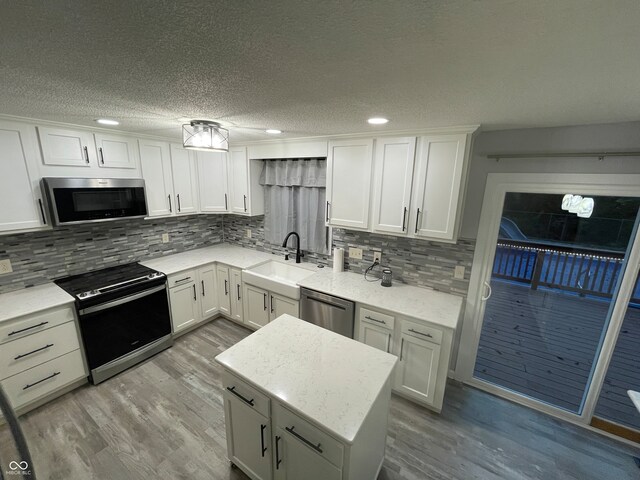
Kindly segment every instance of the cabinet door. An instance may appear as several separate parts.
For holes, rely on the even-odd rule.
[[[0,167],[0,220],[0,231],[19,230],[37,228],[46,225],[47,220],[45,214],[38,182],[37,156],[35,135],[29,127],[2,121],[0,125],[0,150],[1,154]]]
[[[215,265],[209,265],[199,269],[198,274],[200,305],[201,318],[206,319],[211,317],[218,311],[218,304],[216,296],[215,279],[216,273],[216,269]]]
[[[268,308],[269,296],[267,291],[244,283],[244,297],[243,301],[244,309],[244,322],[249,325],[255,328],[259,328],[267,324],[270,318],[270,313]]]
[[[242,400],[225,391],[224,396],[226,430],[228,437],[227,442],[229,459],[254,479],[265,480],[271,479],[271,446],[270,421],[248,405],[244,404]]]
[[[169,294],[171,309],[171,313],[173,328],[173,332],[176,333],[196,323],[199,319],[196,285],[193,281],[183,285],[169,289]]]
[[[299,302],[295,300],[276,294],[270,293],[269,303],[270,307],[270,320],[274,320],[281,315],[288,314],[299,318]]]
[[[440,345],[435,344],[403,333],[401,339],[399,357],[399,362],[396,368],[395,381],[395,389],[400,391],[425,403],[430,404],[434,401],[434,395],[437,382],[437,376],[440,354]]]
[[[65,166],[88,167],[95,162],[95,147],[92,134],[88,132],[46,127],[37,127],[38,131],[44,164],[49,165]]]
[[[315,452],[300,440],[279,426],[276,430],[274,438],[274,471],[276,480],[296,480],[300,479],[311,480],[338,480],[342,478],[342,471],[320,455]]]
[[[195,160],[188,150],[184,149],[182,145],[171,144],[171,161],[172,167],[173,185],[176,201],[176,214],[190,214],[197,213],[198,208],[197,203],[197,198],[198,194],[197,187],[198,186]]]
[[[367,322],[361,321],[359,329],[359,341],[385,352],[390,353],[392,342],[392,331],[386,328],[376,325],[371,324]]]
[[[228,211],[228,200],[227,159],[227,154],[223,152],[206,152],[196,151],[198,176],[199,182],[199,195],[200,211],[208,213],[223,213]]]
[[[234,319],[241,322],[243,321],[243,304],[242,299],[243,293],[242,291],[241,270],[237,269],[229,269],[231,290],[230,294],[231,300],[231,314]]]
[[[136,169],[136,144],[135,139],[123,136],[102,134],[94,134],[95,142],[97,151],[98,165],[102,168],[113,168]]]
[[[229,212],[239,214],[250,214],[248,207],[250,202],[249,195],[249,174],[248,161],[245,147],[236,149],[230,149],[228,156],[228,166],[230,193]]]
[[[416,174],[414,178],[410,232],[411,236],[448,240],[454,240],[457,213],[463,172],[466,143],[466,134],[456,135],[430,136],[420,138],[416,163]]]
[[[217,266],[216,269],[218,297],[220,312],[228,316],[231,316],[231,287],[229,275],[229,268],[225,266]]]
[[[145,140],[139,140],[140,155],[142,172],[145,183],[145,188],[149,215],[150,217],[171,215],[174,213],[173,184],[169,147],[168,143]]]
[[[400,138],[377,139],[375,149],[375,175],[373,187],[373,222],[372,227],[374,231],[402,234],[406,234],[408,230],[409,212],[415,152],[415,137],[404,137]]]
[[[327,206],[326,217],[330,225],[362,229],[367,229],[369,224],[369,211],[372,169],[373,160],[372,155],[373,140],[351,140],[351,141],[329,142],[329,154],[327,166]]]

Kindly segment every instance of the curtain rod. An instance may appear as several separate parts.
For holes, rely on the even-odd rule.
[[[606,157],[621,156],[636,157],[640,156],[640,151],[630,151],[626,152],[622,151],[604,152],[592,152],[574,152],[552,153],[513,153],[491,154],[487,155],[487,158],[496,160],[505,159],[532,158],[582,157],[593,157],[602,160]]]

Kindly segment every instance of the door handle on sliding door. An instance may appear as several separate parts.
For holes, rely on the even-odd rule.
[[[484,286],[486,286],[488,290],[488,293],[486,297],[484,296],[481,297],[481,300],[484,302],[488,300],[491,297],[492,293],[492,289],[490,284],[486,281],[484,281]]]

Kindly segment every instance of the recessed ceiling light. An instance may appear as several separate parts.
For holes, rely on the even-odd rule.
[[[108,119],[97,119],[96,122],[100,124],[107,125],[116,126],[114,125],[119,125],[120,122],[114,120]]]
[[[372,117],[367,120],[369,124],[378,125],[384,124],[388,123],[389,120],[385,118],[381,117]]]
[[[282,132],[281,130],[275,129],[266,129],[265,132],[269,134],[281,134]]]

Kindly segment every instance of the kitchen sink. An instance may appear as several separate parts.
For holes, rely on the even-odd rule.
[[[297,264],[290,264],[279,261],[271,260],[257,266],[242,271],[242,278],[245,283],[297,300],[300,298],[300,287],[296,284],[301,280],[314,274],[316,270],[309,266],[302,267]]]

